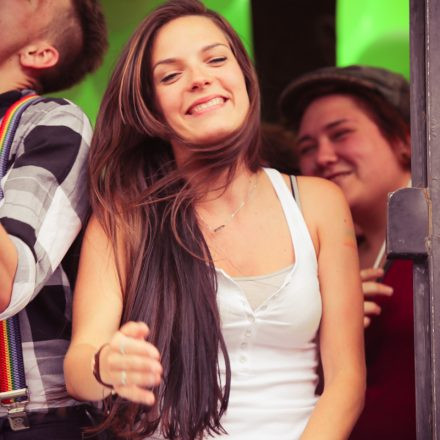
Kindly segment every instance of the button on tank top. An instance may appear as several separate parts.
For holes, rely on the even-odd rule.
[[[277,170],[265,169],[278,197],[288,224],[295,253],[295,263],[287,272],[281,286],[253,310],[245,294],[237,283],[221,269],[217,269],[218,283],[217,299],[222,323],[222,329],[229,355],[232,373],[230,398],[228,408],[221,421],[228,434],[221,436],[233,440],[294,440],[299,439],[317,402],[315,391],[318,380],[317,370],[318,358],[316,339],[321,317],[322,308],[317,271],[317,261],[313,243],[301,213],[288,187]],[[220,365],[225,364],[220,356]]]

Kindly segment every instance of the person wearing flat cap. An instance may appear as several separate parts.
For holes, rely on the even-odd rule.
[[[358,233],[358,247],[364,296],[365,343],[367,367],[367,387],[365,408],[350,438],[355,440],[416,439],[415,414],[415,402],[412,265],[410,261],[399,260],[387,261],[385,253],[386,219],[388,193],[410,185],[410,107],[409,84],[401,75],[379,68],[352,65],[347,67],[327,67],[306,74],[292,81],[283,92],[278,103],[286,125],[296,133],[295,147],[301,174],[323,177],[336,183],[343,191],[348,201]]]

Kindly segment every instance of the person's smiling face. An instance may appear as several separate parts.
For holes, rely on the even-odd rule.
[[[158,31],[153,46],[151,63],[155,95],[158,106],[170,128],[182,139],[193,144],[200,144],[218,142],[242,126],[249,111],[249,99],[243,73],[232,51],[225,35],[209,18],[198,16],[185,16],[170,21]],[[176,142],[172,142],[175,151],[177,146]]]
[[[406,174],[389,142],[382,134],[379,128],[364,109],[359,105],[355,99],[347,95],[329,95],[312,101],[303,114],[298,133],[297,149],[301,172],[306,175],[319,176],[333,181],[341,187],[352,209],[360,208],[367,209],[379,199],[387,196],[388,192],[394,191]]]

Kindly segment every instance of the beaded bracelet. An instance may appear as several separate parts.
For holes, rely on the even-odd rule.
[[[105,387],[113,390],[114,386],[110,384],[105,383],[101,378],[100,373],[100,356],[101,352],[105,346],[109,345],[109,343],[104,343],[95,354],[93,360],[93,374],[98,383],[104,386]]]

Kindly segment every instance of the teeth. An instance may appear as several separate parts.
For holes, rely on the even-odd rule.
[[[192,108],[191,113],[197,112],[201,112],[205,110],[214,106],[219,105],[223,103],[223,99],[219,97],[218,97],[211,99],[211,100],[201,104],[197,105]]]

